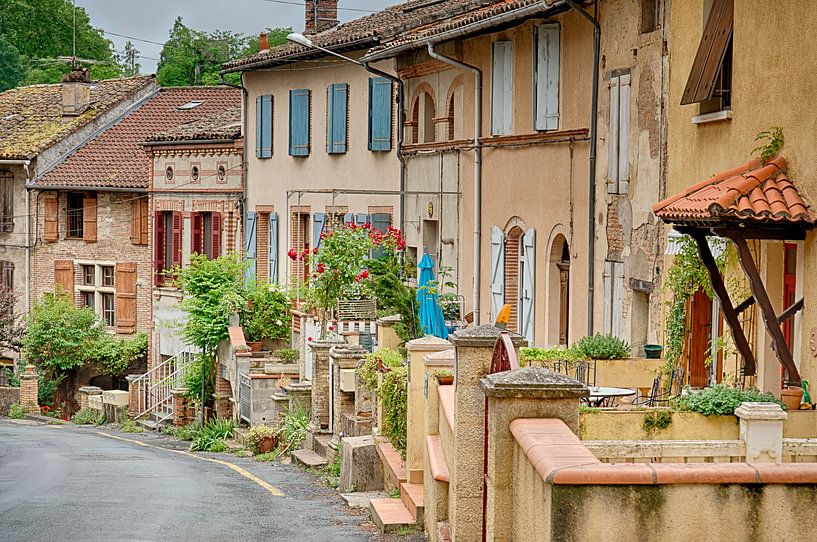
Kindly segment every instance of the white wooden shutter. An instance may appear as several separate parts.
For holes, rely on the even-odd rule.
[[[512,92],[513,70],[512,41],[498,41],[493,44],[492,83],[492,135],[503,135],[510,134],[512,129]]]
[[[269,233],[269,279],[270,283],[277,282],[278,278],[278,244],[279,240],[278,231],[278,215],[275,211],[270,214]]]
[[[521,297],[521,310],[520,327],[521,333],[532,347],[534,343],[535,289],[535,264],[536,260],[535,255],[535,230],[531,228],[524,235],[522,239],[524,251]]]
[[[608,193],[619,194],[627,194],[630,169],[629,159],[630,145],[630,101],[631,95],[630,74],[623,74],[610,79],[610,113],[609,122]]]
[[[560,28],[558,24],[546,24],[538,27],[537,32],[536,90],[536,109],[535,130],[558,130],[559,112],[559,87],[560,65]]]
[[[619,176],[618,171],[619,161],[618,157],[619,147],[619,98],[620,90],[618,77],[612,77],[610,81],[609,104],[609,126],[608,149],[608,193],[617,193]]]
[[[495,320],[504,304],[504,244],[505,236],[500,228],[493,226],[491,232],[491,321]]]

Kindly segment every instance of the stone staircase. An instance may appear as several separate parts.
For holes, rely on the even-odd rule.
[[[406,470],[400,455],[387,441],[377,442],[376,448],[384,470],[386,485],[399,490],[400,499],[386,498],[372,499],[369,506],[369,511],[373,521],[382,532],[391,532],[404,528],[415,526],[422,529],[424,518],[424,491],[423,484],[408,483]]]

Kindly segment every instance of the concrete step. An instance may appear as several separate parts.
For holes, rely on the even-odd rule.
[[[392,532],[402,528],[416,525],[416,520],[400,499],[384,498],[386,499],[372,499],[369,506],[370,515],[373,521],[383,533]]]
[[[247,438],[249,430],[244,428],[235,428],[233,432],[233,437],[236,443],[240,446],[246,448],[247,446]]]
[[[423,484],[414,484],[406,482],[400,484],[400,499],[415,519],[416,523],[422,524],[424,516],[424,488]]]
[[[400,484],[407,481],[407,475],[404,463],[399,452],[386,440],[379,440],[376,445],[377,452],[383,466],[385,476],[384,481],[388,487],[399,488]]]
[[[324,466],[328,464],[327,460],[313,451],[306,449],[302,449],[296,451],[291,454],[292,462],[297,465],[301,465],[308,468],[315,468]]]
[[[329,443],[332,437],[332,434],[315,434],[313,437],[313,451],[324,458],[328,458],[330,454],[329,450]],[[334,450],[331,454],[334,458]]]
[[[345,493],[339,494],[350,508],[359,508],[368,509],[370,504],[371,500],[388,498],[388,494],[383,491],[378,490],[374,491],[364,491]]]

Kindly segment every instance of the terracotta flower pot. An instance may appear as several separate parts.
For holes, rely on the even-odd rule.
[[[265,453],[272,452],[277,446],[277,441],[276,436],[271,435],[261,437],[259,444],[259,453]]]
[[[439,385],[452,385],[454,381],[454,376],[452,375],[435,375],[435,376],[438,381]]]
[[[781,391],[781,398],[788,410],[798,410],[803,396],[803,390],[799,387],[787,387]]]
[[[263,345],[263,341],[247,341],[247,345],[251,350],[253,352],[257,352],[261,351]]]

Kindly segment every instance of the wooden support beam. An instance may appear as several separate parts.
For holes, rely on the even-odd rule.
[[[738,351],[744,359],[744,371],[747,376],[756,375],[756,365],[755,358],[741,325],[737,314],[733,306],[714,258],[711,252],[704,232],[692,230],[688,232],[696,242],[701,259],[710,277],[714,294],[719,301],[726,321],[729,326]]]
[[[777,321],[781,324],[794,316],[798,312],[803,309],[804,305],[804,299],[802,298],[796,302],[786,309],[778,316]]]
[[[749,296],[748,298],[735,307],[735,313],[740,314],[755,304],[755,300],[753,296]]]
[[[782,330],[755,263],[745,239],[736,238],[732,239],[738,250],[739,261],[750,282],[751,291],[760,308],[767,331],[772,339],[772,348],[781,364],[787,371],[789,384],[799,386],[801,379],[790,350],[786,343]]]

